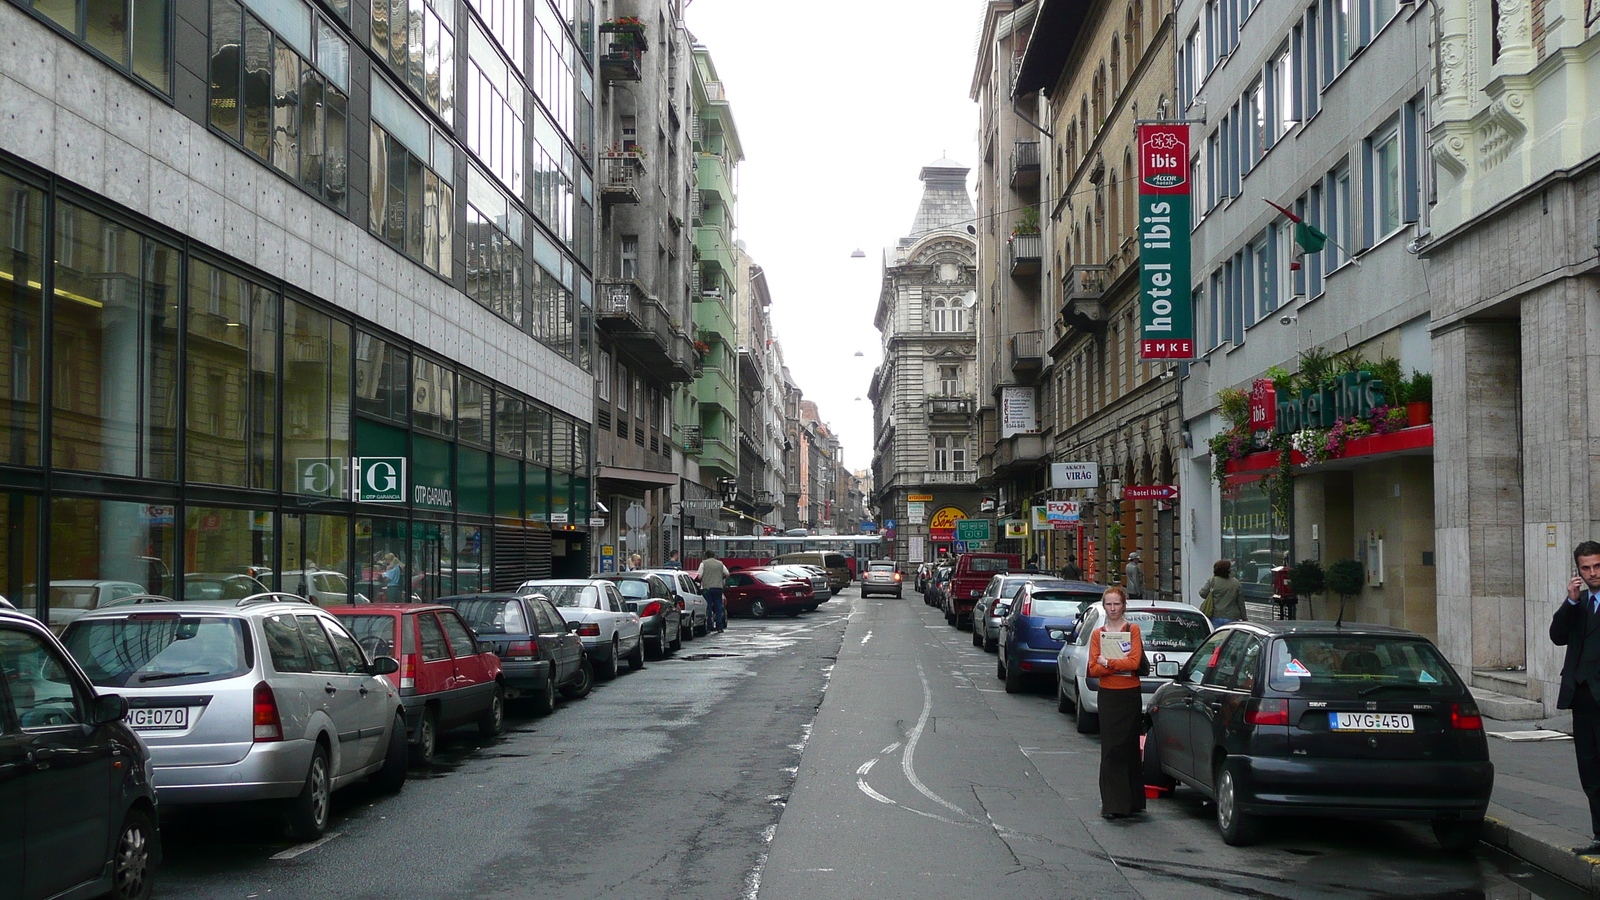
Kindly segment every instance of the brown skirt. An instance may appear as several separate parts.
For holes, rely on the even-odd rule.
[[[1102,687],[1098,692],[1101,743],[1100,790],[1102,801],[1102,814],[1127,815],[1144,810],[1146,804],[1139,744],[1142,717],[1141,690],[1137,688],[1109,689]]]

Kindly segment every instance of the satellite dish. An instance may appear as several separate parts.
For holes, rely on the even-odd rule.
[[[978,298],[976,291],[969,291],[961,297],[959,301],[962,307],[970,309],[976,305]]]

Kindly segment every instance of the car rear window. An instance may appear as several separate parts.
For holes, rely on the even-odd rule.
[[[1451,695],[1460,692],[1462,686],[1453,669],[1432,644],[1423,639],[1350,634],[1289,636],[1274,642],[1268,670],[1269,684],[1273,690],[1339,698],[1362,697],[1379,693],[1438,695]]]
[[[880,563],[874,563],[869,566],[869,571],[878,572],[893,572],[895,568],[894,564]]]
[[[792,579],[779,573],[766,571],[750,572],[753,578],[764,584],[773,585],[781,584]]]
[[[971,572],[985,572],[990,573],[1005,572],[1010,569],[1009,561],[1003,558],[981,557],[968,558],[967,570]]]
[[[1101,595],[1080,593],[1035,591],[1032,595],[1032,603],[1029,615],[1047,617],[1073,617],[1086,606],[1097,601]]]
[[[616,580],[615,584],[624,597],[631,599],[643,599],[649,597],[649,586],[647,582],[635,579]]]
[[[530,634],[525,614],[520,603],[511,599],[463,599],[453,604],[461,616],[477,634]],[[555,588],[541,588],[541,591],[549,591]]]
[[[1149,649],[1176,652],[1193,652],[1211,632],[1210,621],[1198,611],[1172,610],[1128,610],[1126,618],[1140,626],[1142,644]]]
[[[97,687],[134,687],[201,683],[234,677],[249,671],[253,662],[241,619],[223,616],[183,616],[176,613],[139,613],[124,617],[73,622],[62,639]]]
[[[824,566],[827,568],[847,568],[848,564],[845,558],[842,554],[834,553],[829,553],[824,556]]]

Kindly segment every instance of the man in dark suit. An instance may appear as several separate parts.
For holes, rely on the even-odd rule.
[[[1569,582],[1566,601],[1556,611],[1550,626],[1550,637],[1554,644],[1566,647],[1557,708],[1571,710],[1573,715],[1573,734],[1581,786],[1589,801],[1594,838],[1588,845],[1573,849],[1577,854],[1600,854],[1600,542],[1586,541],[1575,547],[1574,560],[1578,573]]]

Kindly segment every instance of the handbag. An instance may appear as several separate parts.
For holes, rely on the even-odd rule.
[[[1141,657],[1136,674],[1141,678],[1150,676],[1152,673],[1152,669],[1148,654],[1141,651]]]
[[[1200,589],[1199,593],[1203,599],[1199,607],[1199,611],[1208,618],[1212,617],[1214,609],[1213,591],[1211,590],[1214,579],[1206,581],[1208,582]]]

